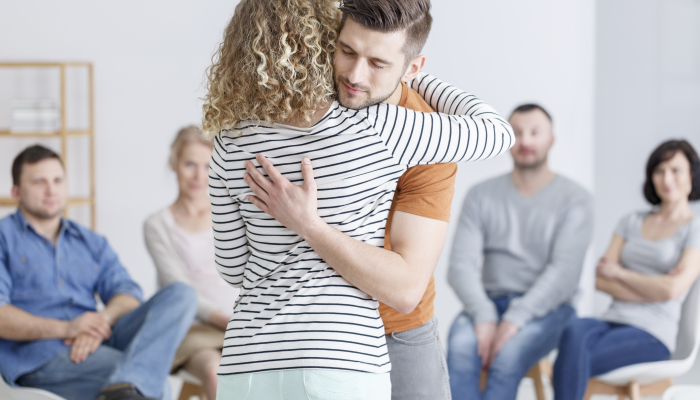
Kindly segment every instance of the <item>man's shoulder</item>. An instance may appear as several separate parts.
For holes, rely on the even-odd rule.
[[[16,227],[16,223],[14,219],[14,214],[10,214],[0,219],[0,232],[3,232],[9,229],[14,229],[12,228]]]
[[[106,238],[98,233],[89,228],[82,225],[75,221],[64,218],[63,220],[67,225],[66,229],[69,233],[78,238],[83,242],[90,248],[95,251],[101,249],[107,242]]]
[[[497,195],[500,199],[502,196],[501,192],[510,182],[510,172],[505,174],[499,175],[485,180],[474,185],[469,191],[471,195],[490,197],[488,196]]]
[[[398,184],[399,188],[404,189],[408,186],[431,184],[431,182],[442,182],[448,180],[454,184],[458,167],[457,168],[457,163],[442,163],[440,164],[418,165],[408,168],[401,177]]]
[[[402,107],[416,111],[425,112],[435,112],[435,110],[425,101],[421,95],[407,85],[401,81],[402,89],[402,95],[401,100],[398,105]]]
[[[578,183],[564,176],[557,174],[557,180],[555,183],[557,186],[557,191],[566,198],[573,201],[577,201],[592,202],[592,196],[588,190]]]

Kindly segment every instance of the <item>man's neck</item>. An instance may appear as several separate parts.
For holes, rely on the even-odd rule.
[[[540,166],[535,168],[518,168],[516,165],[511,174],[511,180],[518,191],[525,197],[530,197],[546,186],[556,175],[549,169],[546,162]]]
[[[399,104],[401,100],[402,90],[402,85],[400,81],[395,90],[390,97],[383,101],[386,103],[394,105],[399,105]]]
[[[55,246],[60,230],[61,222],[61,217],[59,213],[56,217],[47,219],[36,217],[20,207],[22,214],[31,227],[41,236],[52,242]]]

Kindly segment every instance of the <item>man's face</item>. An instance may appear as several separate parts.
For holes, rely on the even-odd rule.
[[[516,140],[515,145],[510,149],[516,168],[525,169],[536,168],[546,163],[548,152],[554,142],[551,122],[541,110],[536,109],[528,112],[517,112],[512,115],[509,121],[513,129]]]
[[[49,158],[36,163],[23,165],[19,185],[12,188],[12,195],[18,201],[22,211],[40,219],[50,219],[60,216],[66,206],[67,192],[65,181],[65,172],[63,167],[57,159]]]
[[[407,70],[406,57],[402,50],[405,40],[405,31],[385,33],[368,29],[357,23],[351,18],[347,18],[344,26],[339,35],[337,49],[335,53],[335,80],[340,104],[345,107],[353,109],[360,109],[376,104],[385,100],[393,94]]]

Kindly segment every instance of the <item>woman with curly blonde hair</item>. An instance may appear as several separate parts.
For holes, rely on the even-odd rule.
[[[305,185],[318,185],[317,212],[325,222],[356,239],[382,248],[386,221],[398,178],[411,165],[487,159],[506,152],[515,142],[510,126],[490,107],[473,96],[422,73],[410,85],[440,113],[420,113],[382,102],[359,110],[346,109],[335,100],[333,64],[335,45],[341,14],[332,0],[241,0],[226,30],[213,65],[209,69],[208,93],[205,99],[203,129],[216,141],[210,166],[210,189],[217,269],[224,280],[241,291],[226,333],[219,373],[218,398],[312,399],[390,399],[391,386],[389,378],[390,365],[377,301],[352,285],[325,262],[304,239],[256,206],[246,168],[260,168],[264,153],[279,171],[268,176],[273,181],[280,176]]]

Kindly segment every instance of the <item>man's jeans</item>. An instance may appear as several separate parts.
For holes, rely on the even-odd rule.
[[[21,376],[17,381],[19,385],[44,389],[70,400],[88,400],[96,396],[102,388],[119,383],[132,383],[144,396],[170,400],[170,391],[167,380],[175,352],[195,317],[197,300],[196,293],[191,287],[182,283],[173,283],[160,291],[144,304],[119,319],[113,327],[112,336],[84,361],[78,364],[70,360],[71,347],[68,347],[42,367],[31,373]]]
[[[392,400],[410,400],[414,399],[450,400],[449,380],[444,352],[438,336],[436,319],[434,317],[422,326],[406,331],[386,335],[386,341],[392,368],[390,375],[392,390]]]
[[[448,342],[448,353],[447,358],[452,396],[456,400],[515,400],[520,381],[535,363],[557,347],[561,336],[567,324],[576,313],[570,305],[563,305],[541,318],[530,321],[512,338],[507,342],[496,356],[488,371],[488,380],[484,392],[480,394],[481,358],[477,353],[477,341],[474,324],[469,316],[463,313],[458,316],[451,327]],[[517,296],[507,296],[491,299],[496,305],[500,318],[506,310],[510,301]]]

